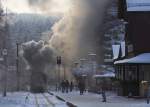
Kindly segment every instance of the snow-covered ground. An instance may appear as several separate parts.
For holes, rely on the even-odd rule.
[[[106,103],[102,102],[102,96],[98,94],[88,93],[83,94],[85,95],[79,95],[79,92],[72,92],[67,94],[67,93],[56,92],[52,92],[57,95],[74,104],[78,106],[79,107],[149,107],[150,105],[146,103],[146,99],[135,99],[129,98],[118,96],[115,94],[111,92],[107,92],[107,101]]]
[[[61,97],[67,101],[72,103],[73,104],[78,106],[76,107],[149,107],[150,105],[150,104],[146,104],[146,100],[144,99],[135,99],[118,96],[116,94],[109,92],[107,92],[107,102],[105,103],[102,102],[102,96],[98,94],[88,93],[83,94],[85,95],[80,95],[78,91],[76,91],[69,93],[53,92],[51,93],[55,93],[53,94]],[[7,97],[0,97],[0,107],[68,107],[65,102],[59,100],[54,96],[51,95],[47,93],[41,94],[34,94],[26,92],[12,92],[14,93],[9,93],[8,92]]]
[[[12,93],[8,93],[7,96],[8,97],[0,97],[0,107],[68,107],[65,102],[63,102],[59,100],[54,96],[51,95],[47,93],[41,94],[34,94],[26,92],[16,92]]]

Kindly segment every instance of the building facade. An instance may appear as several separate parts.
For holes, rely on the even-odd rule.
[[[150,1],[146,0],[119,0],[118,4],[119,10],[118,14],[119,18],[125,22],[125,31],[126,29],[125,37],[124,42],[125,40],[125,57],[123,58],[120,57],[121,53],[122,55],[121,51],[117,51],[119,52],[118,56],[116,60],[114,60],[114,63],[116,71],[116,77],[120,82],[121,87],[120,90],[121,95],[125,95],[125,96],[129,95],[134,96],[146,96],[148,85],[147,86],[142,83],[146,83],[142,81],[146,81],[148,84],[150,81],[150,72],[149,74],[150,68],[150,41],[150,35],[149,37],[150,32],[149,27],[150,29],[150,20],[149,22],[150,16]],[[120,50],[122,49],[121,47]]]

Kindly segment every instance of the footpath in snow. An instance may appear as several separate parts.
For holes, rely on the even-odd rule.
[[[87,93],[83,94],[85,95],[80,95],[78,91],[74,91],[74,92],[67,93],[55,92],[51,92],[58,96],[62,98],[67,101],[71,102],[72,103],[78,107],[150,107],[150,104],[147,104],[145,99],[137,99],[129,98],[118,96],[115,94],[111,92],[107,92],[106,97],[107,95],[107,102],[102,102],[102,96],[101,94]]]

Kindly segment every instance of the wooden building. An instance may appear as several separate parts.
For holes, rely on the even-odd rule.
[[[125,57],[121,57],[121,51],[117,51],[119,52],[117,59],[114,60],[114,63],[116,71],[116,78],[120,81],[121,89],[121,94],[127,96],[127,95],[138,96],[145,96],[146,91],[146,87],[145,89],[142,81],[146,81],[150,82],[150,36],[150,1],[148,0],[119,0],[118,4],[120,5],[118,7],[119,11],[118,15],[120,19],[127,23],[126,24],[125,45]]]

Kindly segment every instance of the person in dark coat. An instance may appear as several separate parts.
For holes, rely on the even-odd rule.
[[[69,81],[67,79],[65,82],[65,92],[68,93],[69,85]]]
[[[83,93],[85,89],[85,85],[83,81],[79,81],[79,82],[78,86],[80,91],[80,95],[83,95]]]
[[[106,82],[107,81],[103,80],[102,87],[102,98],[103,98],[102,102],[106,102]]]
[[[103,101],[101,102],[106,102],[106,94],[105,90],[102,90],[102,95]]]
[[[64,79],[61,83],[61,88],[63,94],[65,90],[65,82]]]
[[[74,86],[72,80],[70,83],[70,92],[72,92]]]

